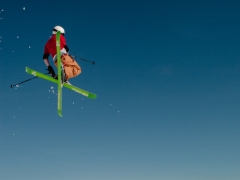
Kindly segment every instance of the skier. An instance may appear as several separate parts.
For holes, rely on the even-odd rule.
[[[52,31],[52,36],[47,42],[44,49],[43,59],[48,69],[47,69],[52,76],[52,77],[57,79],[57,77],[53,68],[50,64],[48,58],[51,53],[55,65],[57,68],[57,61],[56,42],[56,35],[57,31],[60,31],[61,32],[60,39],[60,47],[61,61],[63,66],[63,70],[65,74],[64,76],[65,76],[64,82],[67,83],[68,83],[69,78],[72,78],[80,74],[81,72],[81,68],[75,60],[69,54],[69,49],[66,43],[65,36],[64,38],[65,32],[65,30],[60,26],[55,26]]]

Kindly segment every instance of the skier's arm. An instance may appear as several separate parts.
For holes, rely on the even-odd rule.
[[[45,59],[44,60],[45,65],[46,63],[46,66],[50,66],[49,60],[47,58]]]
[[[49,47],[47,45],[49,41],[48,41],[45,46],[44,48],[43,59],[46,65],[49,66],[50,65],[48,60],[50,53],[47,47]]]
[[[44,62],[48,68],[47,70],[49,71],[49,74],[52,74],[52,77],[55,77],[55,72],[51,65],[50,64],[48,58],[49,55],[48,54],[44,54],[43,57]]]
[[[66,48],[67,54],[69,51],[69,47],[66,45],[64,45],[65,50]]]
[[[67,52],[68,54],[69,52],[69,47],[67,45],[66,40],[64,36],[60,36],[60,39],[61,43],[64,47]]]

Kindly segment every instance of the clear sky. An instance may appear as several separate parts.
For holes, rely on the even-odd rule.
[[[179,0],[158,1],[154,0],[117,0],[113,1],[107,0],[100,1],[60,0],[56,1],[36,0],[0,0],[0,180],[80,180],[227,180],[240,180],[240,72],[240,0],[203,0],[199,1]],[[52,29],[56,24],[65,28],[67,43],[70,49],[70,53],[78,57],[77,60],[82,68],[82,74],[70,81],[73,85],[97,94],[97,99],[92,100],[67,89],[63,89],[63,118],[57,115],[57,86],[42,79],[35,79],[13,89],[9,86],[33,77],[24,72],[26,66],[46,74],[46,67],[42,59],[44,45],[51,35]],[[96,62],[95,65],[81,61],[80,57]]]

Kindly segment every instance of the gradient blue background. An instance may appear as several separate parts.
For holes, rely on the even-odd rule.
[[[90,0],[86,1],[69,0],[47,1],[34,0],[30,1],[0,0],[0,150],[0,180],[47,180],[80,180],[162,180],[240,180],[240,172],[240,46],[240,1],[204,0],[199,1],[181,0],[157,1],[153,0],[103,1]],[[67,43],[71,54],[75,55],[82,69],[82,74],[69,82],[79,87],[97,94],[97,99],[91,100],[67,89],[63,89],[63,119],[57,115],[57,86],[41,79],[32,80],[13,90],[9,86],[32,77],[25,73],[25,66],[30,67],[38,71],[45,72],[46,67],[42,60],[43,48],[55,24],[65,27]],[[94,66],[79,60],[80,57],[97,62]]]

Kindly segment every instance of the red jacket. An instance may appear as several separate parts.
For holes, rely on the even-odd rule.
[[[52,36],[47,42],[44,48],[44,52],[43,59],[48,58],[49,54],[51,54],[53,58],[57,53],[56,50],[56,35],[52,35]],[[61,49],[65,48],[68,52],[68,49],[67,45],[66,44],[66,40],[64,36],[62,35],[60,35],[60,50],[63,50]],[[65,47],[67,47],[66,49]]]

